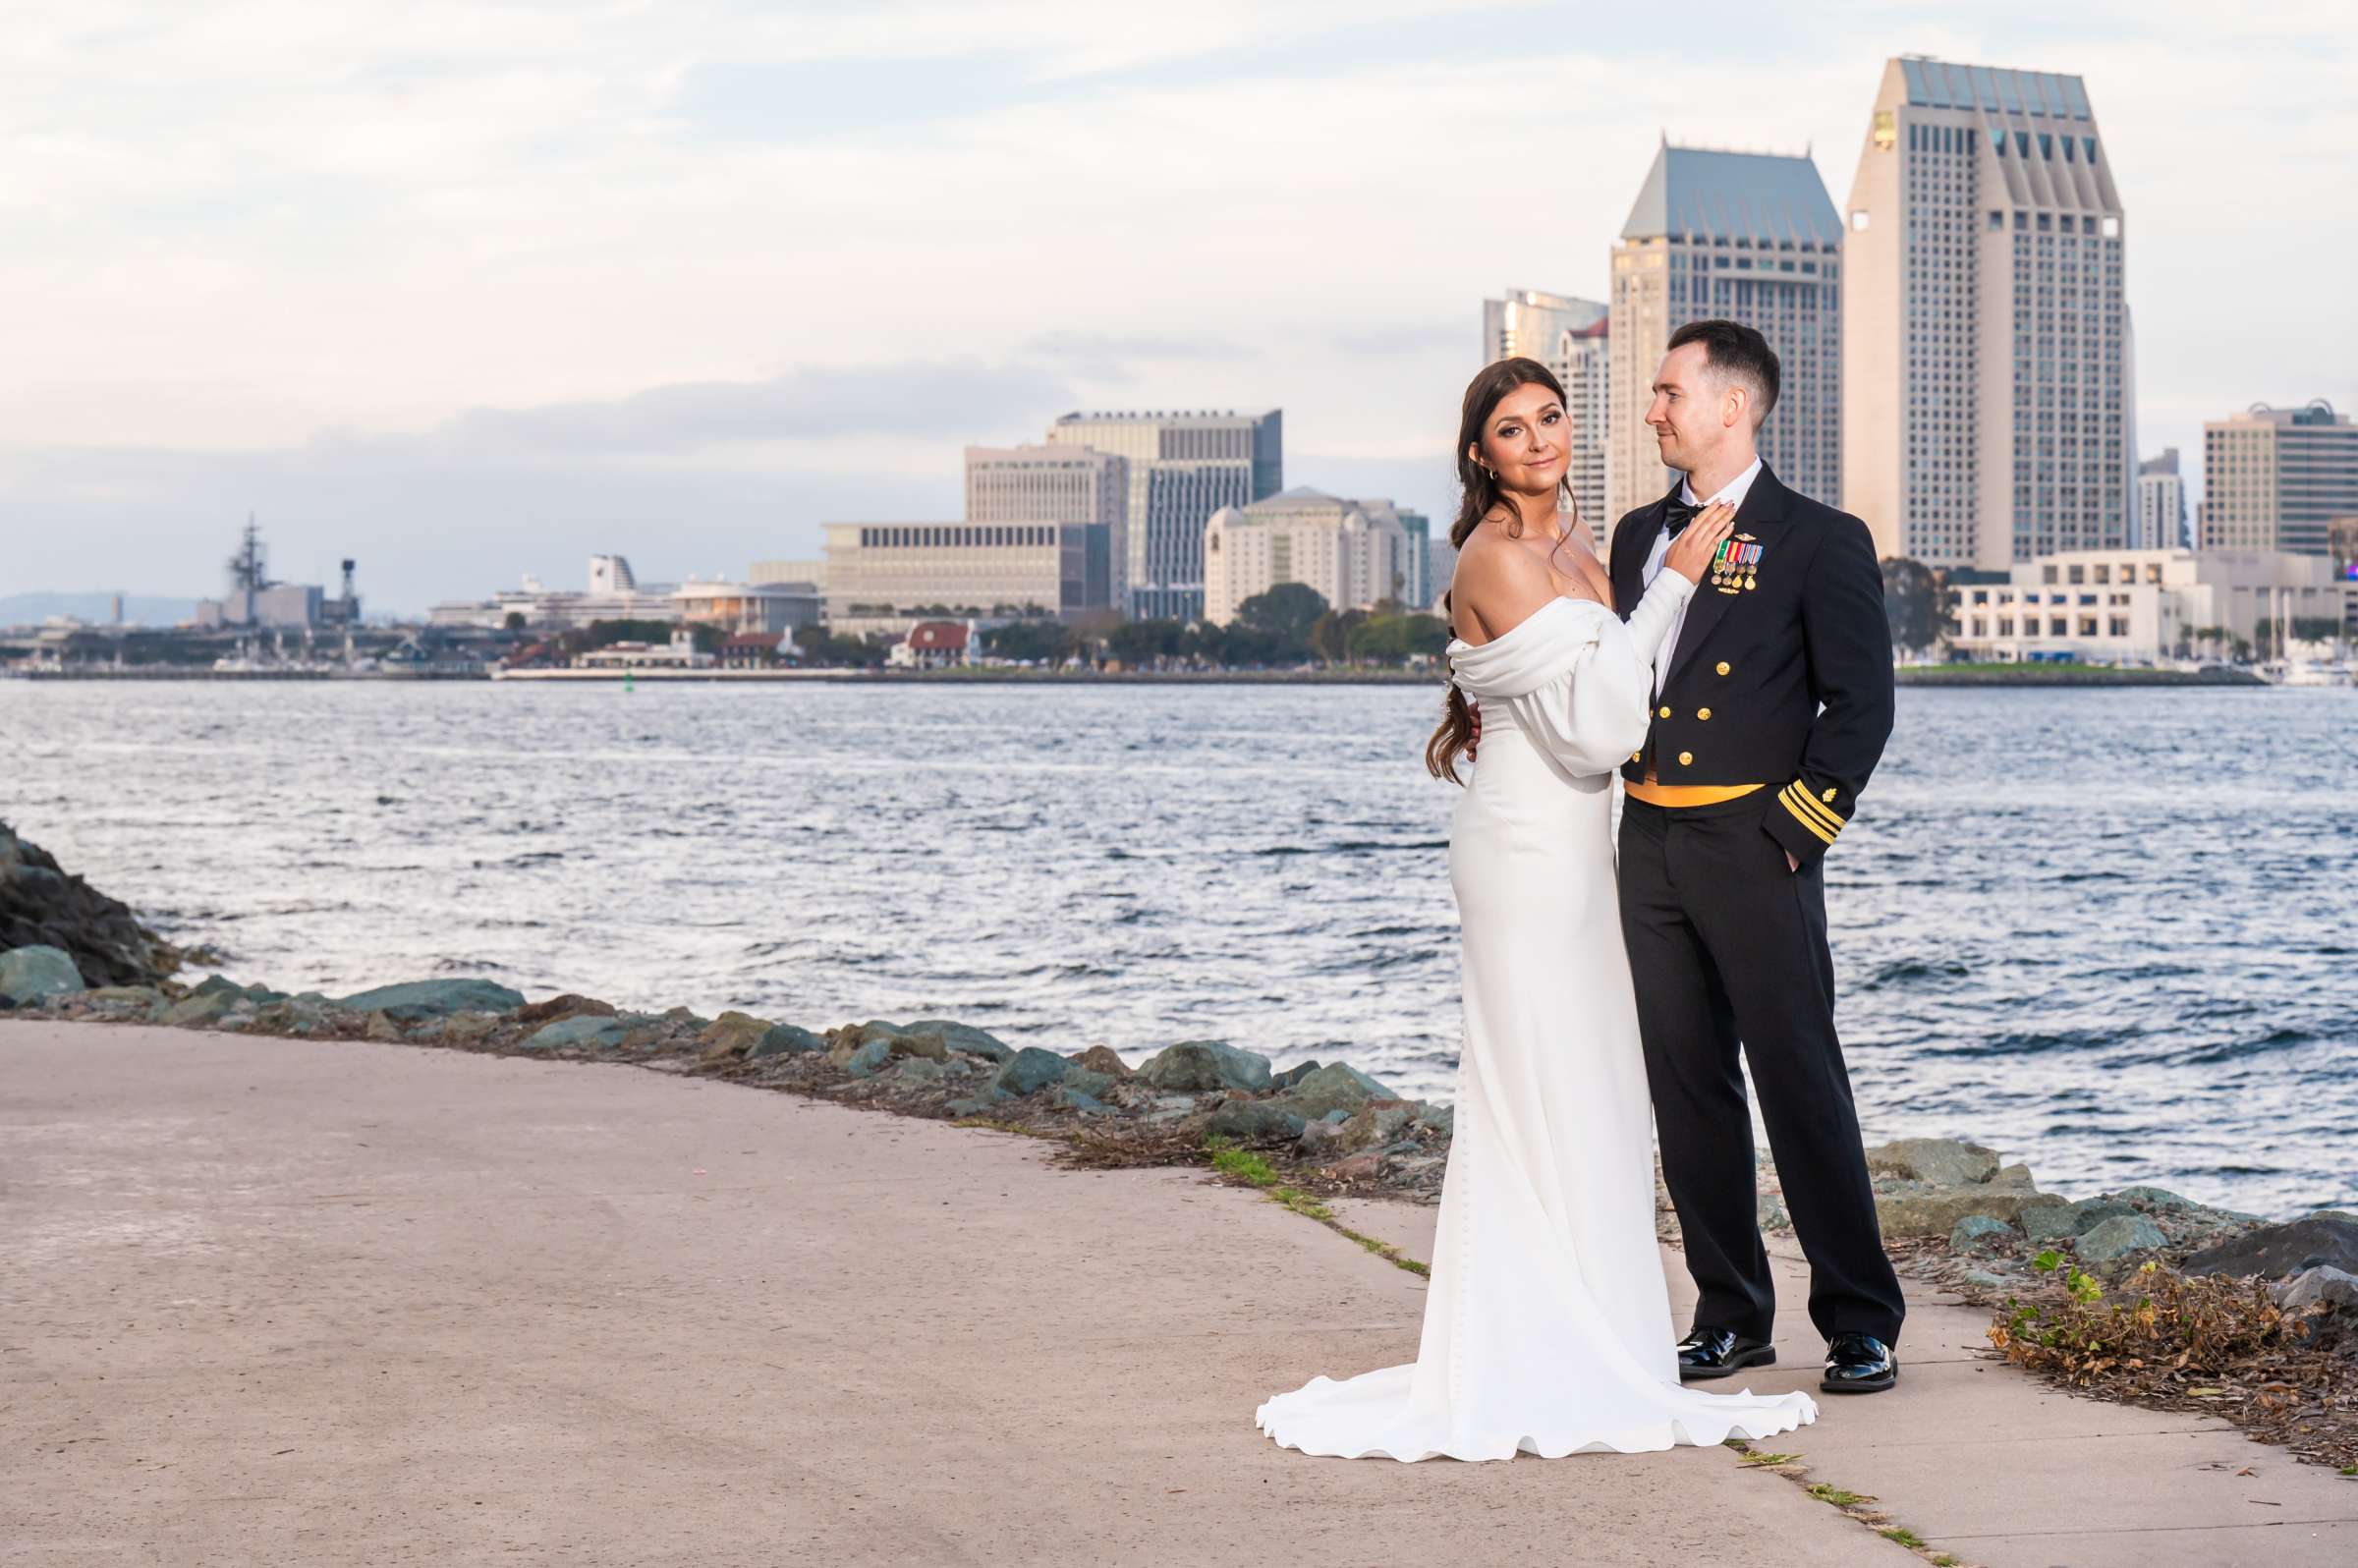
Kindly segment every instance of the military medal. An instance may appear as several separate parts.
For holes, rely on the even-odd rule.
[[[1721,542],[1712,566],[1712,587],[1725,593],[1734,593],[1757,587],[1756,567],[1766,549],[1749,534],[1739,534]]]

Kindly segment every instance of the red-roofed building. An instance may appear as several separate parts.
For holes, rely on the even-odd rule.
[[[887,655],[887,664],[897,668],[936,669],[973,663],[975,657],[977,638],[974,622],[920,621],[900,643],[893,644]]]
[[[738,632],[726,640],[719,650],[719,664],[726,669],[767,669],[788,661],[793,657],[792,647],[780,633]]]

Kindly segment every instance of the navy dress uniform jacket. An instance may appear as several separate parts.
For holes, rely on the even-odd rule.
[[[1650,768],[1660,785],[1767,784],[1776,792],[1762,818],[1765,830],[1803,864],[1829,848],[1852,815],[1894,723],[1893,661],[1881,572],[1870,532],[1860,520],[1789,490],[1765,464],[1737,510],[1734,540],[1747,564],[1707,576],[1690,601],[1644,747],[1622,768],[1625,779],[1642,783]],[[1616,603],[1633,606],[1642,594],[1645,566],[1677,487],[1661,499],[1626,514],[1612,535],[1608,566]]]

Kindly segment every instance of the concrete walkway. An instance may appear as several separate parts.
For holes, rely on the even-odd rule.
[[[1035,1143],[627,1068],[154,1030],[7,1021],[0,1049],[0,1564],[353,1564],[1199,1563],[1223,1556],[1356,1562],[1901,1565],[1922,1560],[1724,1449],[1485,1465],[1323,1461],[1277,1449],[1251,1427],[1252,1408],[1272,1389],[1413,1356],[1423,1284],[1319,1225],[1187,1172],[1059,1172]],[[1964,1355],[1980,1315],[1921,1315],[1901,1394],[1840,1403],[1784,1445],[1971,1563],[2346,1563],[2358,1550],[2358,1486],[2184,1420],[2066,1400]],[[1421,1245],[1430,1211],[1371,1205],[1353,1220]],[[1755,1385],[1801,1386],[1815,1349],[1796,1311],[1792,1370]]]

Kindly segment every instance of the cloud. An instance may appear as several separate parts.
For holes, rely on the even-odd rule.
[[[1077,393],[1063,376],[1022,364],[907,362],[870,367],[801,368],[761,381],[690,383],[655,387],[615,399],[567,402],[521,409],[471,411],[417,441],[428,452],[581,458],[685,453],[733,444],[815,441],[859,434],[939,442],[969,439],[977,429],[1037,424],[1075,404]]]

